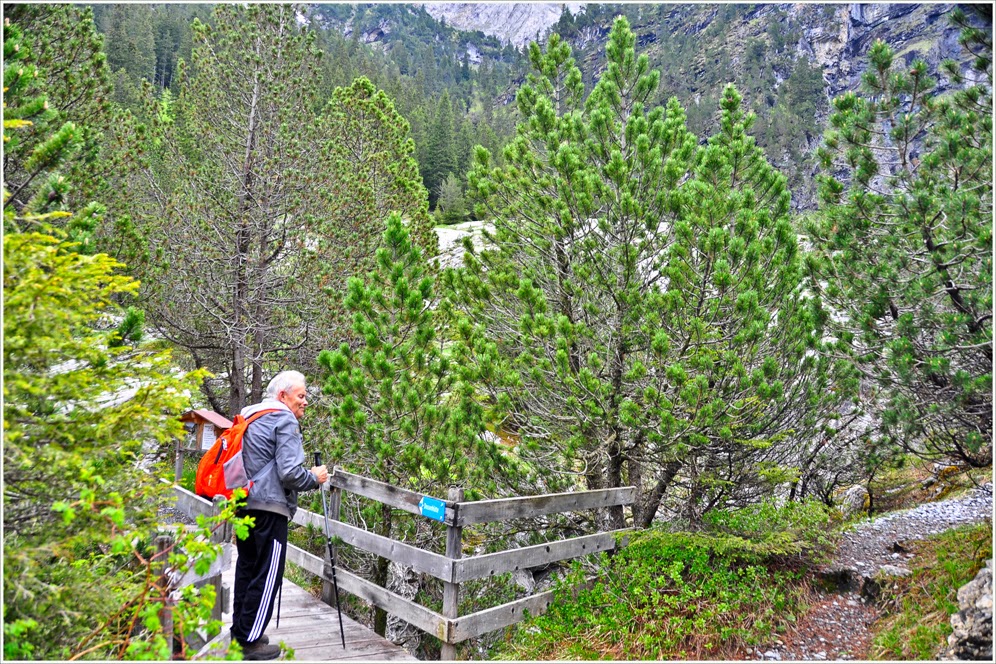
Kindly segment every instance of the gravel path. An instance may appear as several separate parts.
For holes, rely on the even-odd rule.
[[[907,510],[891,513],[871,521],[861,523],[844,535],[833,560],[822,571],[826,574],[851,581],[850,585],[842,592],[819,592],[811,599],[809,610],[796,624],[793,630],[766,647],[754,651],[752,659],[779,661],[847,660],[864,658],[871,643],[870,625],[878,618],[878,611],[870,601],[859,592],[861,579],[874,576],[883,566],[894,566],[900,574],[912,557],[904,543],[914,540],[921,540],[960,525],[980,522],[993,515],[992,482],[957,498],[923,505]]]

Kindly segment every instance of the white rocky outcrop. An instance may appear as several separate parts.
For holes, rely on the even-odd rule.
[[[447,24],[464,31],[475,31],[479,30],[485,34],[498,37],[502,42],[511,43],[516,46],[522,46],[542,35],[559,20],[565,6],[576,15],[586,3],[516,3],[512,2],[476,3],[429,3],[421,3],[428,13],[438,20],[444,18]]]

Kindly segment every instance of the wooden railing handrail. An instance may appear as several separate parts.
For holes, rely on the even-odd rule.
[[[357,475],[335,467],[328,484],[333,488],[333,503],[329,523],[330,534],[356,547],[440,579],[450,596],[442,615],[341,568],[336,568],[336,578],[340,589],[379,607],[443,641],[443,659],[453,658],[455,644],[516,623],[527,613],[535,615],[545,612],[553,598],[552,590],[460,617],[455,610],[460,584],[464,582],[615,549],[626,544],[631,528],[580,536],[548,543],[463,558],[461,552],[461,532],[466,525],[633,504],[636,488],[630,487],[463,502],[461,490],[452,491],[446,501]],[[425,497],[445,505],[443,522],[447,531],[447,555],[441,555],[344,523],[337,518],[341,491],[347,491],[423,517],[420,503]],[[327,582],[331,581],[327,560],[288,544],[287,560]],[[215,514],[217,508],[213,503],[176,485],[177,507],[191,516]],[[292,522],[325,531],[325,516],[298,508]]]
[[[335,467],[329,478],[329,484],[333,487],[383,503],[395,508],[417,515],[423,516],[418,504],[426,495],[348,472],[339,467]],[[445,500],[427,496],[433,499],[446,504],[444,524],[453,525],[454,511],[454,504]]]
[[[464,502],[458,503],[458,515],[453,525],[464,526],[476,523],[503,521],[521,518],[528,518],[550,514],[631,504],[635,497],[635,487],[621,487],[608,489],[508,498]]]

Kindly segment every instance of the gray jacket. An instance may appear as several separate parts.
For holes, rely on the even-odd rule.
[[[263,415],[248,426],[243,437],[243,459],[247,476],[252,482],[247,501],[247,508],[278,513],[292,519],[297,509],[297,495],[299,491],[313,490],[320,487],[316,476],[303,467],[305,456],[302,437],[297,417],[280,401],[265,400],[261,403],[243,408],[242,415],[247,418],[260,410],[276,408],[280,411]]]

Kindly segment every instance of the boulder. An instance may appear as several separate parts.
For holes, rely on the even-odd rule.
[[[867,509],[869,497],[868,491],[862,485],[854,485],[845,492],[842,499],[841,510],[845,518],[851,517]]]
[[[993,562],[991,558],[972,581],[960,588],[957,594],[959,610],[950,620],[953,632],[948,638],[948,646],[938,658],[944,660],[974,660],[993,661]]]

